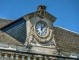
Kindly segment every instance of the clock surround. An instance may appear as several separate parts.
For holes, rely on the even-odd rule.
[[[37,23],[33,26],[35,27],[32,27],[31,31],[34,31],[33,32],[34,38],[41,43],[46,43],[51,40],[53,32],[53,30],[51,30],[45,21],[39,20],[41,21],[35,22]],[[44,25],[45,23],[46,29],[47,30],[45,35],[39,35],[36,31],[36,24],[40,22],[42,22]],[[33,29],[34,30],[32,30],[32,29]]]

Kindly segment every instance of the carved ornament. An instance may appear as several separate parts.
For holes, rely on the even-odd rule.
[[[41,43],[45,43],[49,41],[50,40],[51,40],[53,33],[53,31],[48,28],[50,27],[47,28],[47,32],[45,36],[42,36],[38,35],[35,29],[35,26],[31,28],[31,30],[35,39]]]

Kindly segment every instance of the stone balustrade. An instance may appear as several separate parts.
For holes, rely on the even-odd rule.
[[[26,55],[22,54],[18,54],[14,53],[16,54],[7,53],[3,52],[5,53],[0,53],[0,60],[39,60],[37,59],[42,60],[49,60],[47,59],[52,60],[52,58],[45,57],[37,55],[35,56],[24,54]]]

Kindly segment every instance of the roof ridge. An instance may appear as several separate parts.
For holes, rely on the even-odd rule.
[[[2,30],[4,28],[5,28],[10,25],[22,19],[22,17],[18,19],[13,21],[10,23],[0,28]]]
[[[4,18],[0,18],[0,19],[4,20],[8,20],[12,21],[13,19]]]
[[[67,31],[74,33],[79,35],[79,33],[77,32],[75,32],[71,30],[58,26],[54,26],[57,27],[58,27]]]

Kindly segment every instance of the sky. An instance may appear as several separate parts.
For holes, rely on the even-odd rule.
[[[42,5],[46,5],[47,7],[46,11],[49,12],[49,13],[57,18],[55,22],[54,21],[54,26],[59,26],[63,28],[65,28],[74,32],[75,32],[79,33],[79,0],[0,0],[0,18],[10,19],[15,20],[29,13],[33,12],[37,10],[37,6]]]

